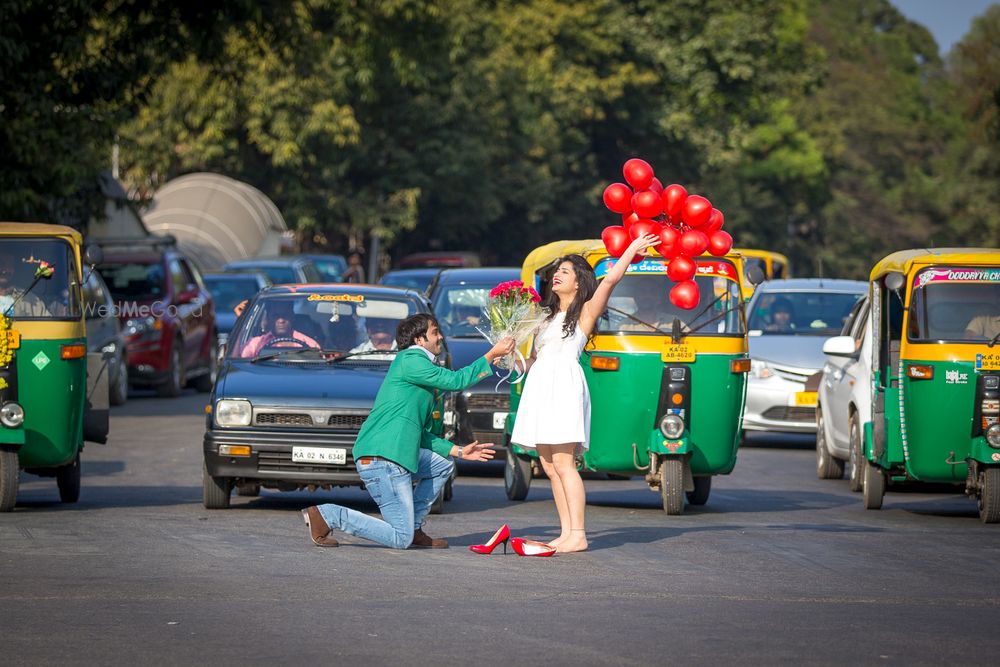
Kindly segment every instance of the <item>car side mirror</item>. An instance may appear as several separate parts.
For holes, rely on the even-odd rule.
[[[763,270],[755,264],[754,265],[748,266],[745,271],[746,278],[749,283],[755,286],[765,282],[766,278]]]
[[[822,349],[823,353],[831,356],[854,357],[857,351],[854,338],[850,336],[836,336],[826,340]]]
[[[85,247],[83,259],[85,264],[89,266],[97,265],[102,263],[104,258],[103,250],[99,245],[91,244]]]

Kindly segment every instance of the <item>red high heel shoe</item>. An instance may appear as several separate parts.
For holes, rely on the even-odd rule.
[[[512,548],[518,555],[523,556],[552,557],[556,552],[556,548],[544,543],[532,540],[526,540],[522,538],[511,538],[511,544]]]
[[[470,545],[469,548],[472,552],[483,554],[491,554],[499,542],[503,542],[504,554],[506,554],[508,541],[510,537],[510,531],[508,525],[504,524],[496,532],[487,543],[478,545]]]

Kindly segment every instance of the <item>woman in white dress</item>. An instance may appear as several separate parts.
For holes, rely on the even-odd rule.
[[[660,242],[656,235],[645,235],[632,242],[599,285],[593,269],[581,255],[570,255],[560,259],[552,279],[550,292],[542,306],[549,308],[549,314],[536,333],[531,355],[526,361],[526,378],[510,441],[524,448],[536,448],[544,470],[550,480],[561,527],[560,536],[549,543],[561,553],[587,550],[588,545],[585,529],[585,489],[576,465],[576,452],[589,446],[590,412],[589,393],[579,358],[616,285],[620,282],[635,255]]]

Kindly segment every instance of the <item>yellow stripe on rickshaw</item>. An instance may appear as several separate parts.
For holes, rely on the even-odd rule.
[[[647,335],[595,335],[584,350],[604,352],[649,353],[661,354],[667,346],[671,345],[671,340],[669,336],[655,334]],[[706,336],[702,337],[688,336],[682,338],[682,344],[692,349],[698,354],[743,354],[745,350],[745,339],[741,337],[728,337]]]

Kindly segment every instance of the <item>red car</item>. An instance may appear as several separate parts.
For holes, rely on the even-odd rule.
[[[178,396],[189,382],[200,392],[211,392],[216,377],[218,345],[213,298],[204,285],[198,269],[167,237],[152,240],[102,241],[104,260],[99,269],[114,299],[116,313],[121,323],[128,352],[128,379],[132,386],[155,387],[161,396]]]

